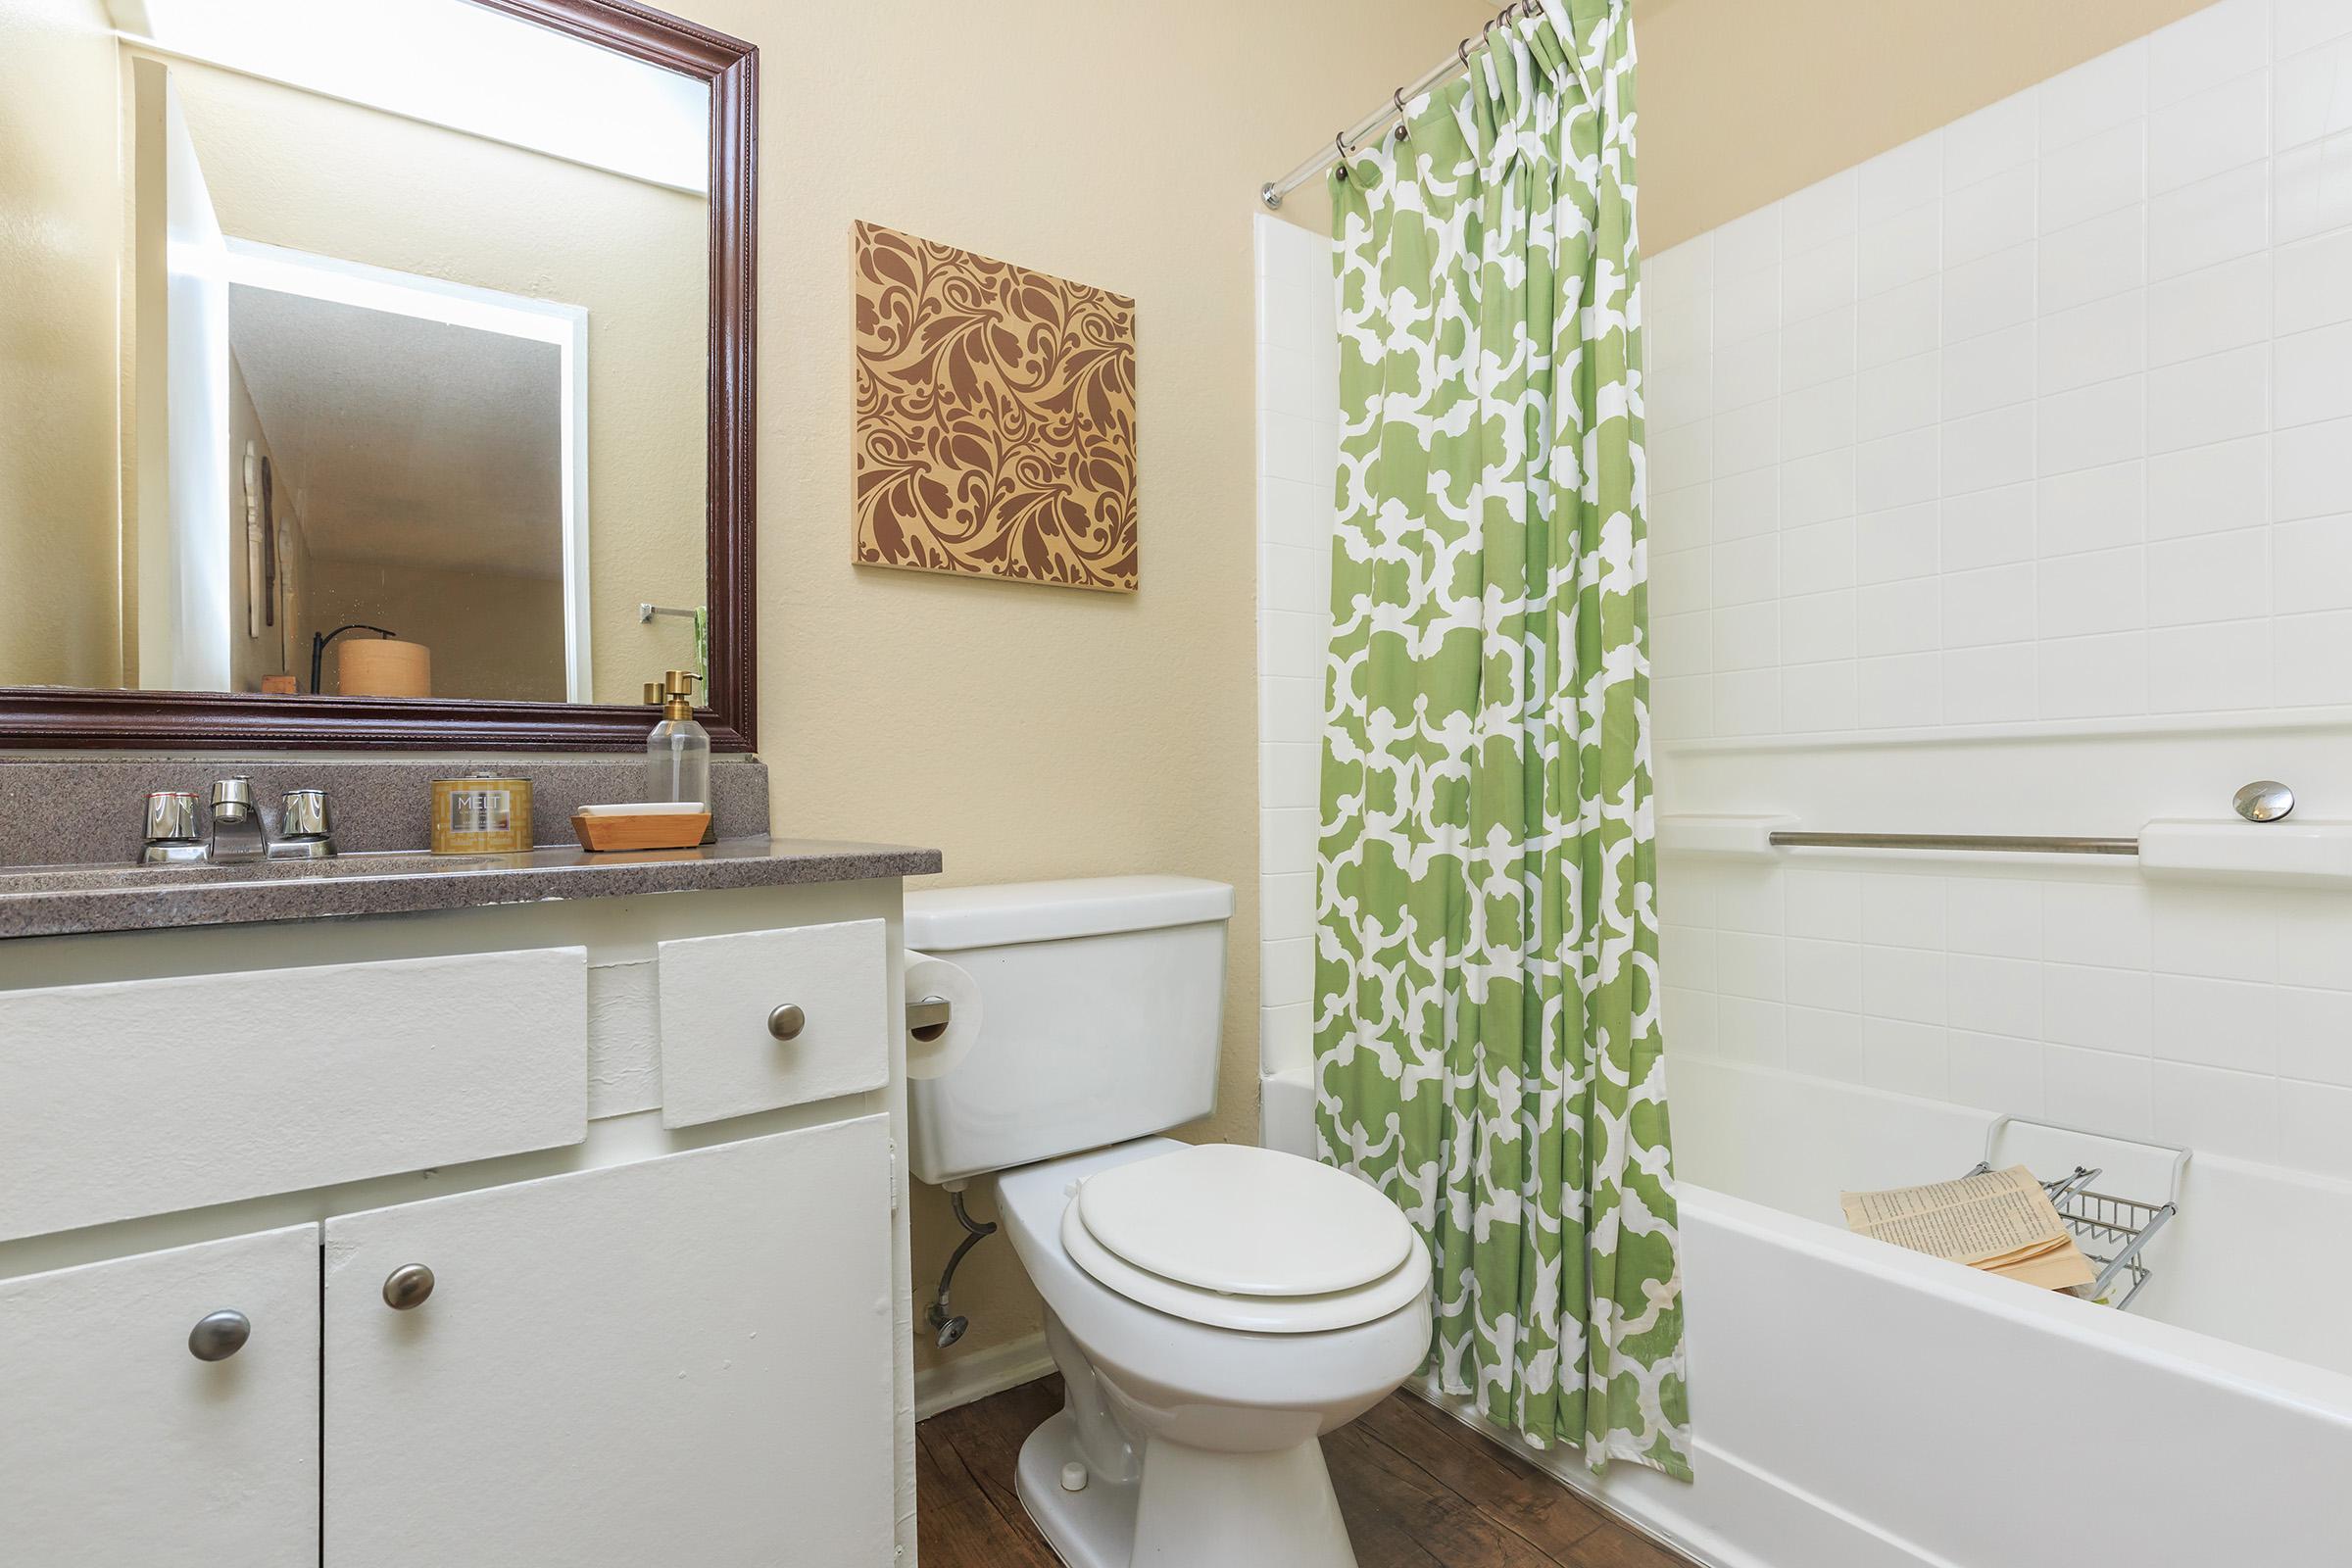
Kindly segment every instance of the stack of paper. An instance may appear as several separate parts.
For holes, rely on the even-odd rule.
[[[2024,1165],[1919,1187],[1840,1195],[1845,1220],[1853,1232],[2039,1287],[2064,1291],[2090,1284],[2097,1275],[2041,1185]]]

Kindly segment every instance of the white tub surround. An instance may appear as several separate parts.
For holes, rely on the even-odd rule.
[[[2337,1180],[2352,1173],[2352,930],[2334,875],[2352,836],[2352,408],[2329,403],[2352,361],[2352,207],[2322,174],[2352,142],[2336,82],[2352,78],[2352,0],[2228,0],[1651,260],[1652,578],[1662,816],[1665,1022],[1672,1054],[2046,1119]],[[1766,815],[1826,831],[2137,838],[2137,857],[1774,851]],[[2230,820],[2231,794],[2260,777],[2297,788],[2295,815],[2260,828]]]
[[[1319,800],[1324,657],[1331,625],[1331,558],[1339,418],[1339,343],[1330,242],[1318,233],[1261,214],[1252,219],[1257,289],[1258,628],[1261,967],[1261,1142],[1312,1156],[1311,1016],[1313,884]]]
[[[1652,258],[1650,265],[1653,608],[1660,735],[1689,743],[2084,725],[2208,727],[2260,714],[2320,723],[2352,713],[2352,197],[2339,172],[2352,150],[2352,9],[2336,0],[2229,0]]]

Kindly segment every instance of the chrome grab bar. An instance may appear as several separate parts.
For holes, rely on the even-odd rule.
[[[2137,856],[2137,838],[2052,836],[1816,832],[1777,829],[1769,834],[1768,843],[1774,848],[1806,848],[2015,853],[2108,856]]]

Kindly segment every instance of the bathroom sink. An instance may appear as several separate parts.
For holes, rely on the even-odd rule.
[[[420,851],[345,854],[321,859],[154,865],[69,865],[17,868],[0,872],[0,896],[128,891],[174,885],[220,885],[304,878],[342,878],[461,871],[499,865],[505,858],[494,856],[436,856]]]

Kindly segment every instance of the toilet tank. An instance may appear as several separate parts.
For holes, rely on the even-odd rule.
[[[1235,902],[1227,884],[1173,876],[1130,876],[917,891],[906,897],[906,947],[957,964],[973,977],[981,998],[981,1027],[969,1050],[936,1076],[909,1081],[910,1167],[916,1178],[937,1185],[1137,1138],[1204,1115],[1214,1103],[1221,1030],[1226,929]]]

